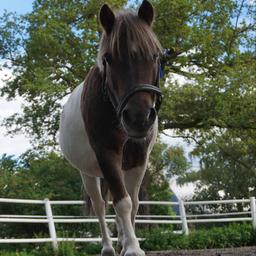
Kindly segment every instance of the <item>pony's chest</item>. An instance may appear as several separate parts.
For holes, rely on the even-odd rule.
[[[124,146],[123,150],[122,167],[123,170],[128,170],[136,167],[141,166],[145,163],[147,155],[147,151],[149,142],[149,139],[146,140],[142,142],[137,142],[132,140],[128,140]]]

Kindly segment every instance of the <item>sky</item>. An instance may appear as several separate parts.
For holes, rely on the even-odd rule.
[[[32,6],[33,0],[0,0],[0,15],[2,15],[5,9],[6,10],[10,12],[16,12],[19,14],[24,14],[31,11],[32,10]]]
[[[9,155],[15,155],[17,156],[25,152],[29,147],[30,149],[29,139],[24,136],[25,135],[20,135],[12,137],[6,135],[6,130],[2,127],[0,127],[0,155],[5,153]],[[0,15],[2,15],[6,9],[9,12],[16,12],[19,14],[24,14],[32,10],[32,4],[33,0],[0,0]],[[0,124],[2,119],[7,117],[17,112],[20,112],[20,108],[22,103],[22,99],[17,98],[13,101],[9,102],[2,98],[0,98]],[[0,87],[2,87],[3,83],[2,79],[6,79],[11,75],[10,71],[6,70],[0,70]]]
[[[18,156],[23,153],[29,148],[30,148],[29,139],[27,138],[23,135],[19,135],[12,137],[6,135],[6,130],[5,128],[0,126],[0,155],[4,154],[5,153],[9,155],[13,155]],[[20,112],[22,102],[23,102],[21,98],[16,98],[16,99],[12,101],[8,101],[4,98],[0,98],[0,124],[4,118],[6,118],[15,113]],[[10,70],[4,70],[0,71],[0,89],[4,84],[2,80],[12,76]]]
[[[18,156],[23,153],[31,147],[29,140],[24,134],[20,134],[12,137],[7,136],[5,128],[0,126],[0,156],[3,154]],[[4,12],[4,10],[15,12],[19,14],[24,14],[28,12],[32,11],[32,6],[33,0],[0,0],[0,17]],[[3,119],[15,113],[21,113],[21,107],[24,102],[21,98],[18,97],[14,99],[16,100],[8,101],[4,98],[0,98],[0,124]],[[170,183],[172,189],[179,198],[190,197],[195,185],[192,183],[182,187],[179,187],[176,183],[175,179],[172,179]],[[187,157],[193,146],[186,145],[181,139],[172,139],[164,135],[160,137],[163,141],[171,145],[180,145],[184,146]],[[4,85],[2,79],[10,78],[11,74],[10,70],[2,69],[0,72],[0,88]]]

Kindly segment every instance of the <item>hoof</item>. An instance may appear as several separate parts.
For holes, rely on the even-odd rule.
[[[145,252],[139,248],[130,248],[125,251],[123,250],[120,255],[125,256],[145,256]]]
[[[101,252],[101,256],[115,256],[115,251],[113,247],[104,247],[106,248],[102,248]]]

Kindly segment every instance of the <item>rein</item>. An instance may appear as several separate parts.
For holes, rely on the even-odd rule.
[[[156,96],[156,101],[155,108],[158,113],[159,110],[162,102],[163,96],[160,87],[160,83],[161,69],[160,62],[158,66],[158,71],[157,78],[155,84],[156,85],[148,84],[137,84],[131,88],[130,89],[122,98],[118,103],[113,93],[109,88],[107,85],[106,80],[106,61],[104,58],[103,63],[104,68],[103,75],[102,88],[104,97],[104,101],[105,100],[109,99],[113,106],[117,114],[118,118],[120,118],[123,111],[126,105],[131,97],[138,92],[149,92],[149,93],[153,92]]]

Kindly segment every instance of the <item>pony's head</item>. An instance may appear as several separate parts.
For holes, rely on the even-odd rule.
[[[106,4],[102,6],[99,16],[103,30],[97,62],[100,69],[103,75],[103,87],[114,107],[124,129],[129,137],[134,138],[145,138],[149,132],[156,118],[161,101],[161,92],[159,88],[159,60],[162,50],[161,46],[152,30],[151,26],[154,18],[154,10],[151,4],[146,0],[144,0],[137,13],[130,11],[125,11],[115,14],[112,11]]]

